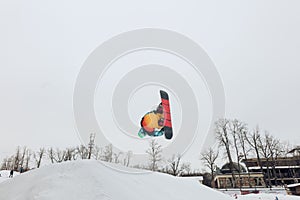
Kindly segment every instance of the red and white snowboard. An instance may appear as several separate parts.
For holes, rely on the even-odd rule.
[[[168,93],[164,91],[160,90],[160,92],[161,100],[164,111],[164,130],[164,134],[166,139],[172,139],[173,135],[172,123],[171,116],[170,104],[169,97]]]

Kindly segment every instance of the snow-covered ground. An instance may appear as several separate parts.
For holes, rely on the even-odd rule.
[[[300,200],[300,197],[287,195],[287,193],[285,189],[283,188],[274,188],[273,186],[272,190],[271,190],[267,188],[259,188],[259,194],[253,194],[243,195],[239,195],[240,193],[239,189],[232,189],[227,191],[225,190],[220,191],[235,198],[235,195],[238,194],[237,196],[238,198],[236,199],[247,200],[275,200],[276,198],[276,197],[280,200]]]
[[[202,185],[195,179],[186,179],[174,177],[165,174],[157,173],[141,173],[146,171],[131,169],[136,174],[125,172],[124,167],[114,165],[112,169],[96,161],[77,161],[47,166],[27,172],[13,178],[0,183],[0,199],[11,200],[57,200],[61,199],[66,200],[154,200],[212,200],[233,200],[230,196]],[[252,200],[256,199],[267,200],[275,199],[275,196],[259,194],[260,195],[238,196],[238,199]],[[299,197],[278,196],[280,200],[300,200]]]
[[[8,170],[1,170],[0,173],[0,183],[5,181],[11,178],[9,178],[10,171]],[[13,178],[14,177],[18,175],[20,174],[18,172],[14,172]]]
[[[276,195],[278,199],[279,200],[300,200],[300,197],[296,196],[285,195],[281,194],[251,194],[247,195],[239,195],[238,194],[237,199],[242,200],[276,200]]]
[[[169,175],[158,173],[140,173],[134,174],[126,172],[122,172],[123,166],[114,166],[117,170],[105,166],[95,161],[79,161],[46,166],[23,174],[0,184],[0,199],[11,200],[57,200],[61,199],[66,200],[153,200],[197,200],[201,199],[218,200],[233,200],[229,196],[206,187],[198,183],[197,180],[176,178]],[[141,170],[131,169],[136,172],[144,172]]]

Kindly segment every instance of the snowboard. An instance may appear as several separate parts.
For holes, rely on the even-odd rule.
[[[170,104],[169,97],[168,93],[162,90],[160,90],[161,101],[164,111],[164,126],[163,130],[164,132],[165,138],[169,140],[172,139],[173,135],[172,123],[171,116]]]

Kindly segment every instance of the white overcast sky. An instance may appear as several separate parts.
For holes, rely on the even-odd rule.
[[[170,29],[186,35],[202,46],[214,62],[222,78],[226,96],[226,117],[238,118],[248,123],[251,128],[259,125],[281,139],[289,141],[294,144],[300,144],[299,128],[300,76],[300,1],[295,0],[285,1],[268,0],[244,1],[202,1],[198,0],[190,1],[159,0],[145,1],[138,0],[132,1],[64,1],[60,0],[44,1],[0,0],[0,135],[0,158],[14,150],[17,145],[26,145],[33,148],[45,145],[51,145],[60,147],[76,145],[79,141],[76,135],[72,107],[72,98],[75,81],[83,62],[94,49],[110,37],[129,30],[148,27]],[[190,155],[192,159],[197,160],[197,155]]]

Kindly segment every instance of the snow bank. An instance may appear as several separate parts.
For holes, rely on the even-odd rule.
[[[118,170],[109,168],[98,162],[94,161],[79,161],[47,166],[23,174],[0,184],[0,199],[11,200],[56,200],[60,199],[67,200],[154,200],[197,200],[201,199],[218,200],[232,200],[232,198],[226,195],[199,184],[196,180],[186,179],[186,180],[159,173],[140,173],[146,171],[131,169],[135,172],[141,172],[135,174],[122,172],[123,167],[117,166],[113,166]]]
[[[238,195],[238,200],[275,200],[277,195],[278,200],[300,200],[300,197],[296,196],[294,196],[279,194],[250,194],[248,195]]]

